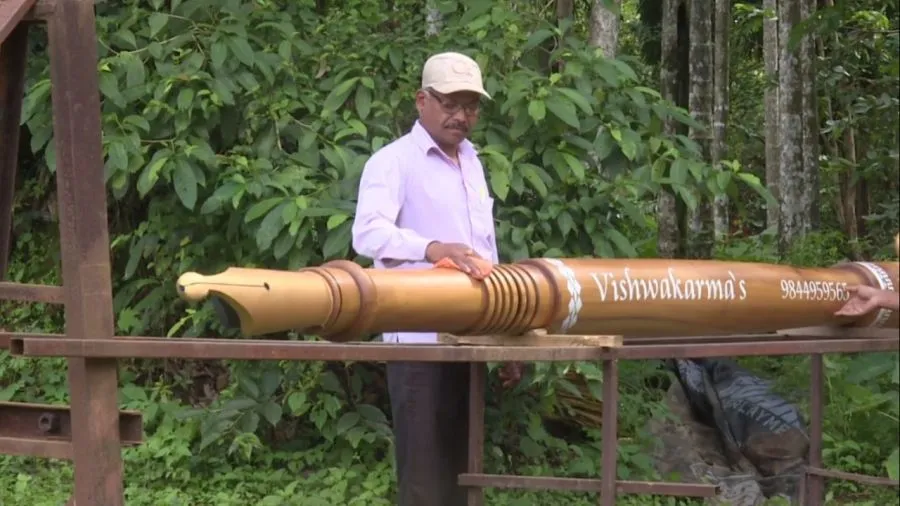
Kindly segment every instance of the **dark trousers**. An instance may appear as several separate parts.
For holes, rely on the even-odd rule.
[[[387,362],[387,380],[392,412],[398,487],[397,506],[463,506],[467,504],[466,489],[458,485],[458,475],[466,471],[468,450],[469,363],[421,363]]]

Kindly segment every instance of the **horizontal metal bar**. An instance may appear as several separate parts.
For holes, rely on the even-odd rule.
[[[580,361],[601,359],[604,349],[583,347],[555,348],[481,346],[460,346],[425,344],[360,343],[340,343],[309,341],[245,340],[118,337],[112,339],[80,340],[61,338],[29,337],[10,338],[9,352],[15,356],[43,357],[52,356],[106,358],[164,358],[246,360],[370,361],[474,362],[515,361]]]
[[[838,327],[818,326],[814,327],[787,329],[778,330],[776,334],[790,338],[814,338],[818,339],[831,338],[842,338],[846,339],[853,338],[896,338],[900,337],[900,329],[894,328],[860,327]]]
[[[0,282],[0,300],[11,300],[31,302],[38,302],[56,304],[64,304],[64,292],[62,287],[58,286],[16,283],[8,282]]]
[[[67,442],[72,440],[72,428],[70,410],[68,406],[6,402],[0,402],[0,437],[10,439]],[[141,444],[143,440],[143,431],[142,416],[139,412],[120,410],[119,415],[119,427],[122,446],[133,446]]]
[[[621,348],[597,348],[577,347],[545,348],[506,346],[460,346],[429,344],[358,343],[338,343],[315,341],[233,340],[226,339],[124,337],[79,340],[50,337],[18,335],[10,338],[10,353],[15,356],[40,357],[56,356],[106,358],[164,358],[248,360],[378,361],[469,362],[520,361],[586,361],[610,359],[647,359],[700,357],[797,355],[802,354],[888,351],[900,349],[900,339],[884,339],[764,340],[782,338],[765,335],[755,342],[692,343],[687,337],[684,344],[649,345],[627,343]]]
[[[601,480],[596,479],[529,476],[482,474],[459,474],[459,485],[464,486],[483,488],[522,489],[541,490],[552,490],[586,492],[601,492]],[[654,482],[616,480],[616,487],[617,495],[659,495],[689,497],[714,497],[718,491],[718,487],[710,484]]]
[[[661,345],[628,345],[616,350],[610,350],[605,354],[613,358],[640,360],[645,359],[680,358],[707,358],[741,356],[774,356],[891,351],[900,349],[900,341],[895,337],[888,339],[883,338],[871,339],[812,339],[777,341],[734,342],[703,344],[694,343]]]
[[[0,350],[8,349],[10,340],[17,337],[33,339],[36,338],[66,338],[66,334],[45,334],[23,333],[10,332],[0,329]]]
[[[823,477],[850,481],[872,485],[894,487],[900,487],[900,481],[888,478],[865,475],[819,468],[815,467],[806,467],[807,474],[815,475]]]
[[[67,441],[59,441],[10,437],[4,437],[0,436],[0,454],[5,455],[26,456],[57,459],[67,460],[71,460],[73,455],[71,442]]]

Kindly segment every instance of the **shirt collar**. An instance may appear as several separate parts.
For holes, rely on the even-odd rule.
[[[434,140],[421,124],[419,120],[416,120],[411,131],[411,136],[415,144],[427,155],[433,149],[440,152],[440,149],[437,145]],[[473,144],[468,139],[464,139],[460,144],[459,149],[460,156],[472,156],[475,152]]]

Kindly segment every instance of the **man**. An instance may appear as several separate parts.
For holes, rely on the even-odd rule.
[[[466,138],[477,123],[482,98],[491,99],[483,87],[481,71],[475,60],[456,52],[434,54],[423,66],[421,88],[415,95],[418,119],[410,132],[374,153],[362,172],[353,227],[353,248],[360,254],[373,258],[376,268],[430,268],[434,263],[447,257],[472,277],[482,276],[475,257],[498,263],[492,199],[489,195],[483,168],[472,143]],[[465,472],[467,459],[469,365],[462,363],[387,363],[387,377],[394,426],[399,506],[461,506],[467,503],[465,489],[457,485],[459,474]],[[385,333],[384,342],[407,343],[437,343],[437,333]],[[513,367],[513,381],[518,379],[519,370]]]

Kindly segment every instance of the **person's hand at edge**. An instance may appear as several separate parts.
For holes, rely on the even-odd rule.
[[[425,259],[433,264],[444,258],[448,258],[454,262],[460,270],[468,275],[479,278],[483,278],[486,275],[472,258],[482,259],[482,258],[475,250],[464,244],[456,243],[443,243],[435,241],[427,246],[425,253]]]
[[[499,379],[501,379],[503,388],[513,388],[520,382],[522,377],[524,364],[521,362],[505,362],[498,372]]]
[[[853,285],[847,287],[847,291],[851,294],[851,298],[834,314],[838,316],[862,316],[880,308],[891,309],[897,309],[897,300],[898,295],[894,292],[880,289],[865,285]]]

